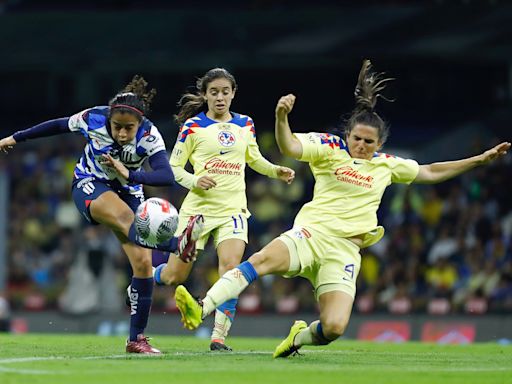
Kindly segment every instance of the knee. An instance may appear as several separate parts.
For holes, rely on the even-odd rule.
[[[130,258],[132,268],[135,276],[151,276],[152,269],[152,265],[151,258],[146,256],[145,252],[140,252]]]
[[[322,328],[325,338],[329,340],[333,341],[344,334],[348,324],[348,319],[340,318],[330,318],[322,320]]]
[[[127,235],[130,227],[134,220],[134,214],[131,210],[127,208],[119,212],[114,212],[109,216],[107,220],[102,222],[102,223],[106,225],[114,231],[123,235]]]
[[[126,209],[116,215],[116,223],[119,228],[124,229],[129,229],[134,220],[135,215],[134,214],[130,209]]]

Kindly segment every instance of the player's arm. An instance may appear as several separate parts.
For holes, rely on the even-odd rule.
[[[292,111],[296,97],[292,94],[289,94],[280,98],[277,104],[275,112],[276,116],[275,129],[275,135],[278,146],[282,154],[299,160],[302,156],[303,150],[301,142],[294,136],[290,128],[288,120],[288,114]]]
[[[153,186],[169,186],[174,184],[174,175],[168,160],[167,153],[164,149],[155,153],[148,158],[150,167],[153,170],[148,172],[143,170],[139,171],[130,170],[118,160],[114,159],[111,155],[107,154],[103,155],[102,165],[114,168],[119,175],[129,182]]]
[[[273,164],[261,155],[255,160],[247,163],[253,170],[263,175],[267,176],[271,178],[276,178],[286,182],[286,183],[291,184],[295,177],[295,171],[290,168]]]
[[[199,177],[189,172],[184,168],[189,159],[194,147],[193,138],[183,132],[186,126],[183,126],[180,131],[178,138],[172,152],[170,161],[169,162],[177,183],[190,190],[196,187],[205,190],[215,187],[216,183],[214,179],[208,176]]]
[[[295,175],[295,171],[287,167],[276,165],[264,158],[259,149],[256,139],[254,125],[253,125],[248,147],[246,153],[246,163],[255,171],[263,175],[273,178],[279,179],[289,184],[293,182]]]
[[[69,118],[65,117],[44,122],[27,129],[17,132],[12,135],[0,140],[0,150],[6,152],[18,143],[28,140],[38,138],[51,136],[60,134],[70,132],[69,125],[68,127]]]
[[[437,183],[447,180],[465,172],[480,165],[485,165],[506,154],[508,149],[510,149],[511,143],[507,142],[503,142],[479,155],[464,159],[455,161],[438,162],[425,165],[420,165],[418,174],[413,182],[416,183],[430,184]]]

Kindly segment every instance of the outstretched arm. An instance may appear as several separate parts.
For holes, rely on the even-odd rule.
[[[254,170],[259,173],[267,176],[273,178],[280,179],[288,184],[292,183],[295,177],[295,171],[290,168],[273,164],[266,159],[262,156],[256,160],[247,164]]]
[[[0,151],[5,152],[3,153],[8,153],[8,151],[12,149],[16,144],[17,143],[13,136],[11,135],[0,140]]]
[[[68,132],[70,132],[68,125],[69,118],[66,117],[47,121],[22,131],[19,131],[10,136],[4,138],[0,140],[0,150],[6,153],[18,143],[27,140],[37,138],[50,136]]]
[[[477,166],[487,164],[506,154],[512,144],[508,142],[503,142],[479,155],[464,159],[455,161],[440,162],[424,165],[420,165],[418,174],[413,183],[429,184],[438,183],[452,178],[469,170]]]
[[[294,136],[290,128],[288,120],[288,115],[292,110],[296,97],[292,94],[288,94],[288,95],[281,97],[277,104],[275,112],[276,116],[275,129],[275,135],[278,146],[282,154],[299,160],[302,156],[303,150],[301,142]]]

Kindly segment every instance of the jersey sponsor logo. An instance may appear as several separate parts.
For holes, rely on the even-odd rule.
[[[344,167],[337,168],[334,173],[339,181],[348,183],[366,188],[372,188],[374,178],[369,175],[365,175],[361,173],[357,170],[349,166],[342,166]]]
[[[238,176],[241,175],[242,167],[242,163],[235,163],[224,161],[216,157],[211,159],[205,164],[204,169],[208,171],[208,173],[234,175]]]
[[[228,151],[225,151],[221,150],[220,153],[220,155],[223,155],[228,153],[232,151],[226,150]]]
[[[218,135],[218,140],[221,145],[225,147],[229,147],[233,146],[236,142],[235,136],[230,132],[226,131],[220,131]]]

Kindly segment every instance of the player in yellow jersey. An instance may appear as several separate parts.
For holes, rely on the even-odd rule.
[[[230,108],[237,89],[235,78],[224,68],[216,68],[209,71],[196,82],[197,94],[184,94],[179,103],[181,109],[175,119],[181,127],[172,153],[170,163],[177,182],[190,190],[180,208],[179,228],[185,228],[189,218],[200,212],[204,215],[204,230],[196,245],[198,250],[202,250],[211,234],[219,259],[219,274],[222,275],[239,264],[243,256],[248,237],[248,227],[247,223],[250,213],[247,209],[245,175],[246,164],[258,173],[290,183],[294,180],[294,171],[289,168],[272,164],[261,155],[257,142],[253,120],[248,116],[232,112]],[[224,342],[234,317],[236,308],[236,297],[231,300],[221,303],[215,314],[215,322],[210,345],[210,350],[230,350]],[[160,284],[176,284],[185,281],[192,268],[191,258],[183,259],[171,257],[168,262],[157,267],[154,274],[155,281]],[[193,174],[184,169],[186,162],[190,162],[194,170]]]
[[[302,207],[295,220],[294,227],[277,238],[236,268],[226,273],[208,292],[206,296],[200,303],[194,300],[182,285],[176,289],[176,298],[186,328],[195,329],[212,310],[225,301],[238,296],[256,277],[268,274],[277,274],[287,277],[302,276],[308,278],[314,287],[320,310],[320,319],[308,325],[303,321],[296,321],[292,326],[288,337],[275,348],[274,357],[285,357],[295,352],[304,345],[326,345],[343,334],[348,324],[355,295],[355,284],[360,266],[360,249],[375,243],[383,236],[384,229],[378,225],[376,213],[385,188],[392,183],[437,183],[454,177],[479,165],[486,164],[504,155],[512,144],[504,142],[479,155],[461,160],[420,165],[415,161],[377,153],[387,139],[388,129],[383,120],[374,110],[378,96],[389,79],[382,78],[382,74],[372,73],[370,61],[364,60],[355,91],[356,107],[346,125],[344,139],[334,135],[319,133],[293,134],[288,123],[288,114],[292,111],[296,96],[288,95],[281,98],[276,106],[276,138],[278,146],[283,154],[308,163],[316,179],[313,200]]]

